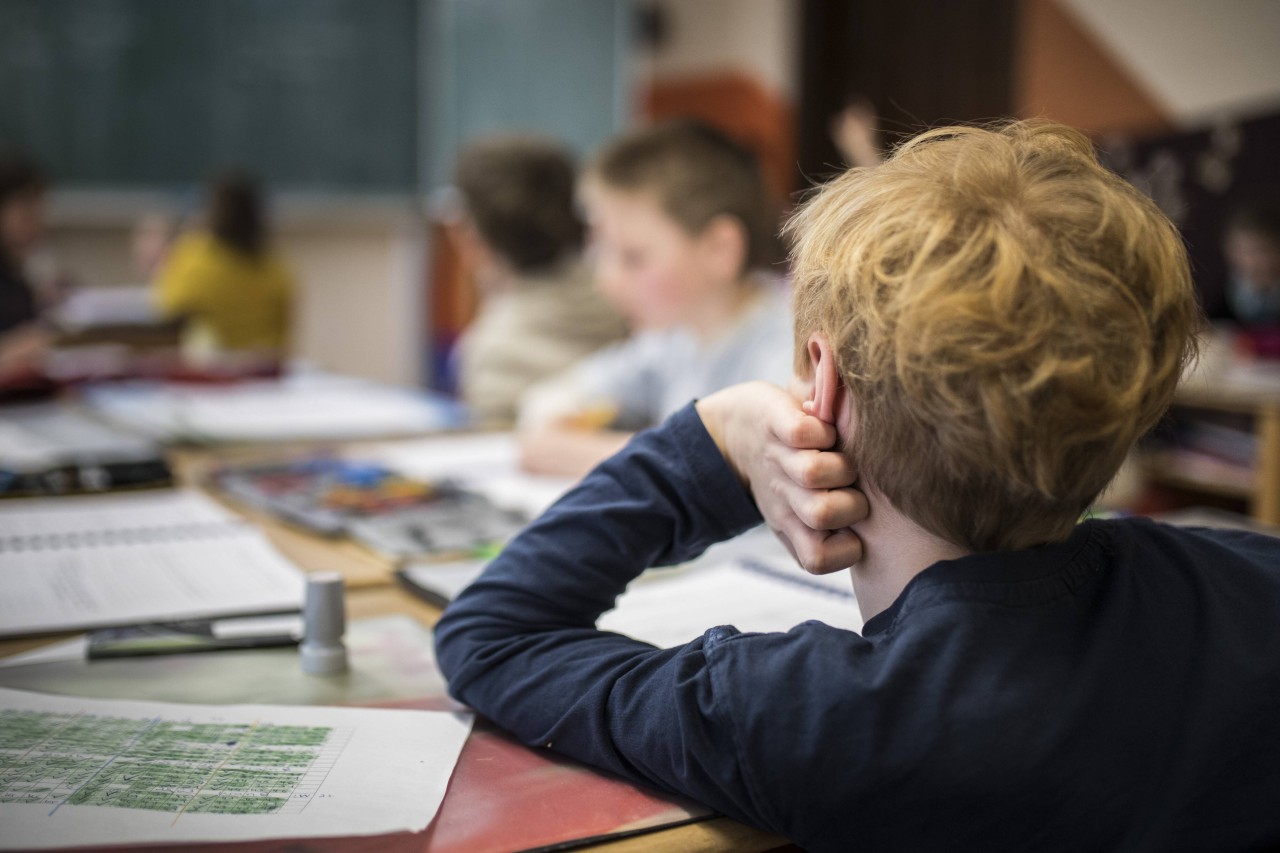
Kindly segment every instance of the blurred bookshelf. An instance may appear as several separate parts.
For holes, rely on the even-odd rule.
[[[1207,350],[1197,370],[1183,380],[1166,423],[1145,442],[1139,456],[1142,471],[1149,485],[1184,493],[1188,500],[1239,509],[1259,523],[1280,526],[1280,361],[1242,359],[1235,354],[1229,343],[1220,341]]]

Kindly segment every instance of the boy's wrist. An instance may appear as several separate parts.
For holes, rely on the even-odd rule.
[[[733,429],[737,412],[733,409],[733,398],[721,392],[702,398],[694,403],[694,408],[703,423],[703,427],[711,437],[729,470],[733,471],[733,477],[750,493],[751,481],[743,466],[738,463],[741,456],[740,440],[733,439]]]
[[[725,399],[722,394],[715,394],[695,401],[695,408],[704,427],[737,480],[745,487],[749,487],[749,481],[735,461],[733,452],[727,443],[726,433],[728,413],[726,410]]]

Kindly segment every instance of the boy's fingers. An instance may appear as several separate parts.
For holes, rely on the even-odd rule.
[[[857,471],[851,460],[843,454],[826,451],[808,450],[798,451],[782,449],[776,453],[777,462],[786,474],[796,485],[811,489],[832,489],[852,486],[857,479]]]
[[[788,531],[786,536],[780,536],[802,568],[809,574],[824,574],[845,569],[862,559],[862,541],[852,530],[846,529],[830,532],[820,532],[801,526]]]
[[[802,523],[815,531],[825,532],[847,528],[865,519],[869,509],[865,496],[855,489],[847,488],[825,490],[802,489],[791,499],[792,510]]]
[[[771,416],[770,430],[782,444],[795,449],[805,449],[822,450],[832,447],[836,440],[836,432],[834,426],[795,408],[793,400],[790,405],[776,408]]]
[[[808,570],[815,574],[824,574],[845,569],[859,562],[863,555],[863,546],[860,537],[850,529],[846,528],[828,533],[818,545],[818,557],[814,562],[816,569]]]

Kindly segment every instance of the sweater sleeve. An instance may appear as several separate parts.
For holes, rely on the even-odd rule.
[[[757,813],[740,768],[731,725],[718,711],[708,652],[736,631],[717,627],[683,647],[662,650],[622,635],[595,630],[596,619],[611,607],[630,581],[650,567],[682,562],[760,522],[759,512],[724,460],[690,404],[658,428],[638,435],[623,451],[604,463],[507,547],[478,580],[453,602],[436,627],[437,656],[453,695],[533,745],[550,748],[640,782],[688,795],[729,815],[748,820]]]

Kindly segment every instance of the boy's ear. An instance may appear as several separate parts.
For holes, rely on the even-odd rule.
[[[830,342],[822,332],[814,332],[809,336],[806,347],[810,365],[812,383],[809,390],[810,414],[828,423],[835,424],[840,408],[840,397],[844,389]]]
[[[747,258],[747,239],[745,230],[741,222],[732,216],[722,214],[712,218],[704,228],[699,239],[717,276],[726,279],[737,279],[741,274]]]

